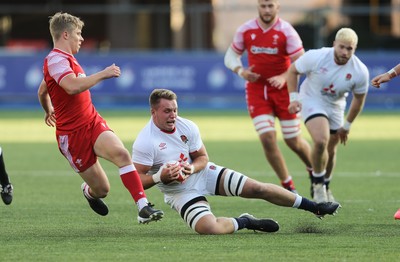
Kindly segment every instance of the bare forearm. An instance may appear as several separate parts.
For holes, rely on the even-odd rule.
[[[298,87],[298,81],[299,77],[296,71],[292,66],[287,72],[286,74],[287,82],[287,88],[289,93],[293,92],[297,92],[298,90],[297,85]]]
[[[94,74],[86,77],[70,77],[67,79],[63,79],[60,84],[61,84],[68,94],[72,95],[81,93],[91,88],[103,80],[106,79],[106,74],[102,71],[99,72]]]
[[[43,79],[38,90],[38,99],[42,107],[46,113],[49,113],[51,108],[52,108],[51,100],[48,93],[46,84]]]
[[[143,185],[143,187],[145,190],[150,188],[154,186],[156,184],[153,179],[151,175],[141,174],[139,173],[140,178]]]
[[[351,103],[347,116],[346,120],[351,123],[352,123],[362,110],[364,106],[365,102],[366,94],[362,94],[364,95],[354,95],[354,97]]]
[[[193,171],[193,173],[199,172],[199,171],[203,170],[206,166],[209,160],[208,156],[204,155],[206,156],[200,156],[195,159],[192,164],[194,168]]]
[[[69,75],[64,78],[60,83],[62,87],[67,93],[71,95],[80,93],[85,91],[91,88],[101,81],[107,79],[115,77],[119,77],[121,73],[120,68],[114,64],[108,67],[101,71],[86,77],[75,77],[75,75]]]

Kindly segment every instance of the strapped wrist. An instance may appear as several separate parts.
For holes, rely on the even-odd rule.
[[[387,73],[389,75],[390,79],[391,79],[397,76],[398,75],[394,68],[390,69]]]
[[[299,96],[298,92],[291,92],[290,91],[289,96],[290,103],[295,101],[299,101]]]
[[[155,184],[157,184],[161,182],[161,172],[159,172],[155,173],[153,176],[152,174],[152,178]]]
[[[342,128],[348,131],[350,130],[351,124],[348,120],[346,120],[343,125]]]
[[[242,67],[240,67],[237,72],[238,76],[239,76],[243,78],[244,78],[242,74],[243,74],[244,68]]]
[[[157,184],[162,182],[161,179],[161,175],[162,171],[165,166],[166,165],[162,165],[156,173],[152,175],[152,178],[155,184]]]

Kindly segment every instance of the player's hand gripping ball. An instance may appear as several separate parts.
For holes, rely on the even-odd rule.
[[[172,161],[168,161],[167,163],[167,167],[169,167],[179,165],[180,168],[181,166],[181,169],[179,173],[178,178],[172,182],[171,181],[171,185],[173,183],[182,183],[186,180],[187,176],[188,175],[186,175],[182,172],[182,168],[180,162],[173,160]]]

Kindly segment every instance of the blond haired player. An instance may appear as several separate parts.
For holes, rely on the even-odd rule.
[[[124,146],[122,142],[98,113],[91,100],[90,89],[98,83],[107,79],[120,76],[121,72],[119,67],[113,64],[94,74],[87,76],[74,56],[79,50],[83,41],[82,32],[84,22],[79,18],[67,13],[58,12],[51,17],[49,23],[54,46],[45,59],[43,69],[44,79],[39,86],[38,95],[39,100],[45,112],[45,123],[49,126],[55,126],[58,145],[60,151],[67,160],[74,171],[79,174],[84,181],[81,187],[84,196],[93,210],[98,214],[104,216],[108,214],[108,208],[102,199],[107,196],[110,186],[108,178],[98,159],[98,156],[109,161],[118,167],[120,178],[136,203],[138,208],[138,223],[146,223],[162,219],[163,211],[154,209],[147,199],[137,171],[132,163],[129,152]]]
[[[336,160],[337,146],[339,142],[346,144],[351,125],[363,108],[369,85],[369,73],[367,68],[354,53],[357,47],[358,38],[356,33],[351,28],[342,28],[337,33],[332,47],[310,50],[292,64],[289,70],[287,80],[290,99],[289,111],[295,113],[300,111],[303,119],[313,141],[312,154],[312,162],[313,172],[312,185],[315,202],[333,202],[334,198],[329,186]],[[344,115],[346,107],[346,99],[350,91],[353,95],[346,119],[344,121]],[[300,95],[298,91],[298,75],[307,75],[300,87]]]

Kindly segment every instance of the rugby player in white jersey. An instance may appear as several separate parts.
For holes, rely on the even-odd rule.
[[[340,206],[338,203],[316,203],[300,196],[277,185],[259,182],[231,169],[223,167],[209,161],[207,151],[202,141],[198,126],[193,122],[178,115],[177,95],[169,89],[154,89],[149,98],[151,119],[139,133],[133,145],[132,152],[132,159],[145,189],[157,185],[163,194],[165,202],[178,212],[188,226],[200,234],[228,234],[244,228],[265,232],[274,232],[280,229],[278,223],[271,219],[258,219],[249,214],[245,213],[235,218],[221,217],[215,217],[206,198],[207,195],[238,196],[245,198],[252,198],[264,200],[279,206],[292,207],[309,211],[313,213],[318,217],[322,217],[327,214],[335,214]],[[183,173],[185,181],[177,182],[181,177]],[[167,164],[171,161],[179,162],[177,164]]]
[[[369,84],[369,73],[365,64],[354,54],[357,46],[358,38],[357,34],[351,28],[342,28],[337,33],[332,47],[327,47],[308,51],[290,66],[287,81],[290,100],[289,111],[293,113],[300,112],[313,142],[312,151],[312,162],[313,174],[312,183],[314,202],[335,202],[334,198],[329,186],[336,161],[336,152],[339,141],[345,145],[347,141],[351,125],[362,110],[365,102]],[[351,91],[352,99],[345,121],[346,99]],[[298,75],[307,75],[300,87],[300,93],[298,93]]]

